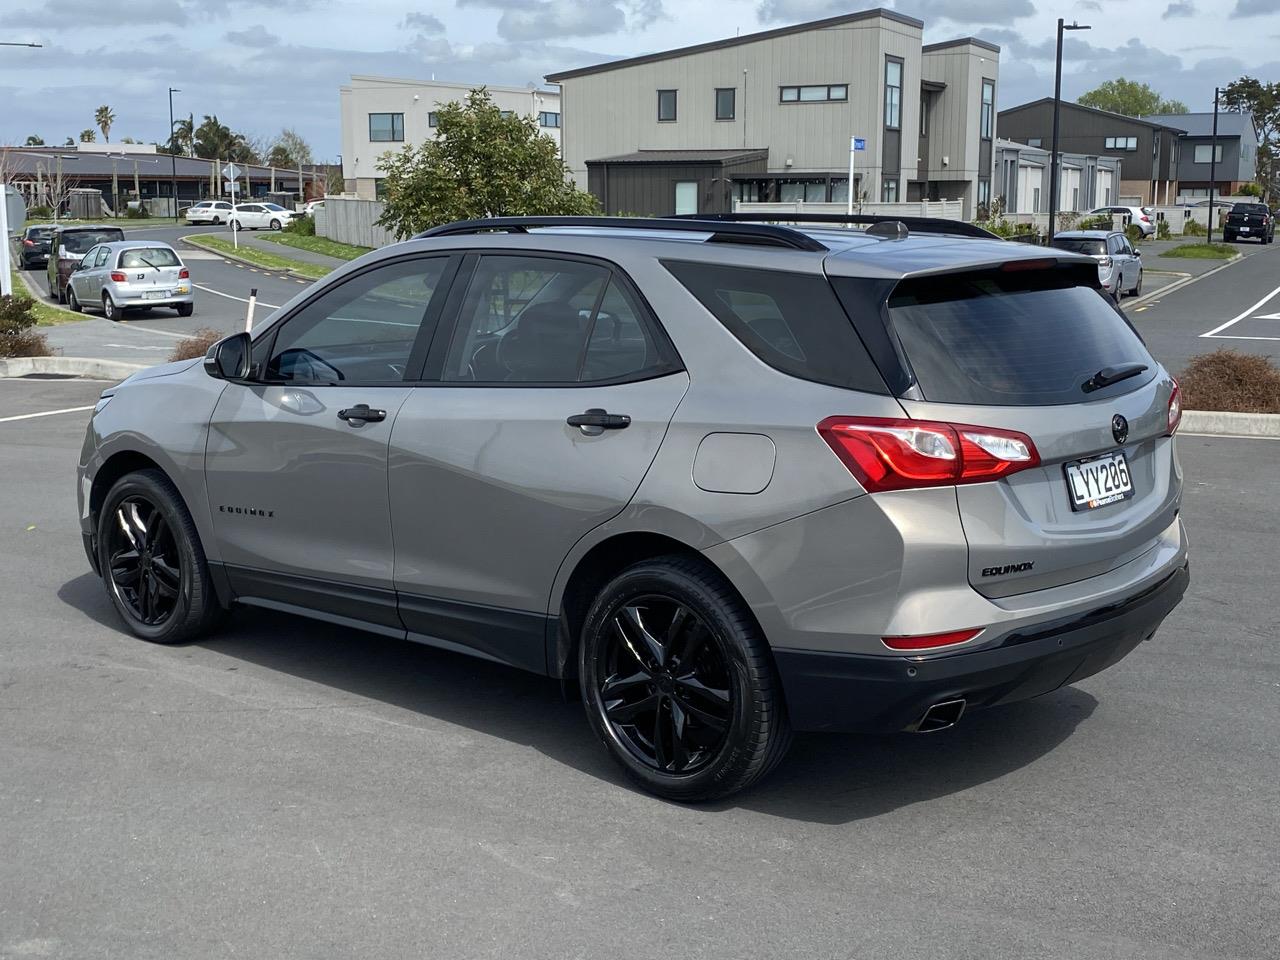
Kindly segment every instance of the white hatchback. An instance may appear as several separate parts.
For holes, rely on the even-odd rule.
[[[280,230],[293,219],[300,215],[274,203],[261,202],[237,204],[232,210],[230,221],[237,229],[265,229]]]
[[[229,221],[232,210],[232,204],[227,201],[206,200],[194,204],[186,210],[184,215],[187,223],[208,223],[219,224]]]

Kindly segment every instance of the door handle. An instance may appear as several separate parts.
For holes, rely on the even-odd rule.
[[[612,429],[623,429],[630,425],[631,419],[628,415],[610,414],[602,408],[590,408],[583,413],[569,416],[566,420],[567,425],[582,428],[584,435],[599,435],[603,430]]]
[[[350,408],[340,410],[337,414],[338,418],[353,424],[368,422],[379,422],[386,419],[386,410],[370,408],[367,404],[362,403]]]

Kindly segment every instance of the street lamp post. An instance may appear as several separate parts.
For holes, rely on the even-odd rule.
[[[1216,164],[1217,142],[1218,112],[1220,92],[1220,88],[1215,87],[1215,94],[1212,127],[1209,198],[1207,233],[1206,243],[1212,244],[1214,221],[1214,196],[1216,184]]]
[[[1057,22],[1055,89],[1053,107],[1053,121],[1050,184],[1050,202],[1048,232],[1048,240],[1052,241],[1055,230],[1058,200],[1059,156],[1059,122],[1061,91],[1063,36],[1064,31],[1087,30],[1092,28],[1088,25],[1080,25],[1074,21],[1068,25],[1060,17]]]
[[[176,155],[173,151],[174,143],[173,93],[182,92],[180,89],[168,87],[169,105],[169,115],[171,170],[171,186],[174,218],[176,223],[179,219],[178,202],[176,186]]]

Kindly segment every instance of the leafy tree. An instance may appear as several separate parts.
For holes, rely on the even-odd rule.
[[[125,144],[137,144],[141,142],[129,136],[125,136],[120,139],[118,143]]]
[[[79,141],[82,143],[91,143],[96,142],[96,132],[91,128],[87,128],[82,130],[79,136]]]
[[[102,133],[104,138],[104,142],[110,143],[109,133],[116,117],[114,113],[108,105],[101,105],[95,112],[95,121]]]
[[[267,161],[270,165],[280,167],[296,167],[301,164],[312,164],[312,152],[310,146],[300,135],[290,128],[285,128],[271,145]]]
[[[1256,180],[1262,189],[1264,200],[1268,202],[1280,193],[1280,82],[1265,83],[1247,75],[1227,86],[1222,102],[1229,111],[1236,112],[1248,112],[1251,116],[1255,134],[1259,143],[1256,165]]]
[[[1077,102],[1083,105],[1132,117],[1167,114],[1184,114],[1189,112],[1188,107],[1180,101],[1164,99],[1148,84],[1121,78],[1108,80],[1078,98]]]
[[[27,137],[25,143],[26,146],[45,146],[45,141],[39,136],[34,134]]]
[[[216,115],[206,115],[202,123],[194,132],[194,149],[196,156],[207,159],[219,159],[245,163],[255,163],[257,158],[244,135],[233,131],[219,121]]]
[[[64,143],[64,146],[74,146],[76,141],[71,137],[67,137]]]
[[[166,152],[178,155],[190,155],[193,151],[195,136],[195,130],[193,117],[176,120],[170,137],[164,148]]]
[[[541,134],[533,118],[513,115],[504,116],[483,87],[469,93],[464,103],[453,102],[439,107],[436,139],[384,154],[377,166],[385,174],[386,204],[380,223],[403,237],[449,221],[511,215],[565,215],[590,214],[599,211],[595,198],[568,181],[555,142]]]

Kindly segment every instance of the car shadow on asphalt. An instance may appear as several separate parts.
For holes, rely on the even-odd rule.
[[[617,769],[591,733],[576,697],[565,698],[557,681],[465,655],[263,609],[240,607],[215,635],[197,645],[226,656],[532,748],[558,762],[627,790],[636,790]],[[955,728],[937,733],[884,735],[798,734],[789,754],[771,776],[752,791],[694,809],[726,810],[740,808],[779,817],[824,824],[849,823],[959,792],[998,779],[1037,761],[1063,743],[1094,710],[1098,701],[1078,688],[1065,688],[1032,701],[986,710],[964,718]],[[64,602],[131,642],[96,577],[87,573],[61,586],[57,596]]]

